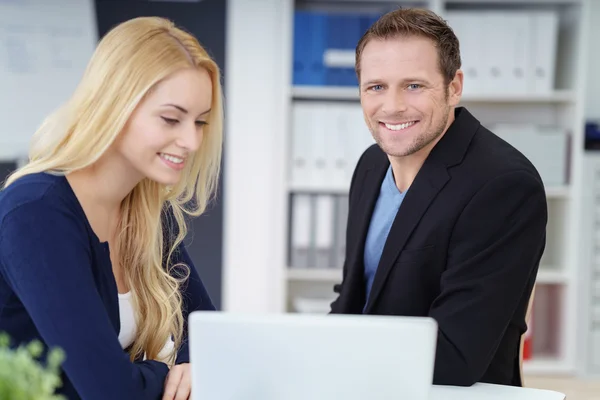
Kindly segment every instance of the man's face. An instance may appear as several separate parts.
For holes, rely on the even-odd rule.
[[[393,157],[404,157],[415,153],[425,148],[429,150],[447,129],[453,112],[453,107],[458,103],[462,89],[462,72],[458,72],[454,80],[447,86],[444,81],[444,77],[440,71],[437,50],[431,40],[417,36],[405,36],[384,40],[372,40],[367,43],[361,55],[360,96],[365,120],[375,140],[385,153]]]

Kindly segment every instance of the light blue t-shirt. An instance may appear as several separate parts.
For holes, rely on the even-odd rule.
[[[366,284],[366,299],[368,300],[375,275],[387,237],[406,192],[400,192],[395,183],[391,166],[390,166],[381,185],[379,196],[373,212],[366,240],[364,254],[364,276]]]

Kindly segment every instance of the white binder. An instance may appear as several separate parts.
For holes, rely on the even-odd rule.
[[[292,219],[290,251],[291,254],[290,267],[295,268],[306,268],[310,265],[311,239],[311,196],[307,194],[294,194],[292,198]]]
[[[330,268],[333,262],[334,251],[333,247],[334,219],[334,198],[330,195],[319,195],[316,199],[316,210],[315,249],[315,267],[321,269]]]
[[[349,166],[348,159],[348,155],[351,142],[349,138],[353,128],[351,121],[347,120],[346,111],[349,105],[343,104],[330,104],[327,118],[329,128],[327,134],[327,146],[331,162],[328,179],[330,183],[330,188],[334,191],[339,191],[348,190],[350,182],[347,177],[347,169]]]
[[[482,83],[483,77],[482,53],[484,48],[484,44],[482,36],[482,24],[480,20],[483,17],[481,13],[460,11],[448,11],[446,14],[446,21],[458,38],[462,64],[461,69],[464,75],[463,88],[463,96],[479,95],[484,92]]]
[[[291,177],[291,183],[292,187],[305,187],[311,184],[310,162],[311,142],[309,135],[311,131],[311,110],[305,104],[299,103],[294,105],[292,117],[292,132],[290,165]]]
[[[530,52],[529,66],[531,78],[528,86],[530,93],[543,94],[550,94],[554,89],[555,73],[555,69],[557,55],[558,35],[558,15],[556,11],[548,10],[532,12],[529,17],[530,21],[531,36],[529,42]]]

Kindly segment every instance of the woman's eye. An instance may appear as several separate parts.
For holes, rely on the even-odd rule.
[[[174,125],[178,123],[179,122],[178,120],[165,117],[161,117],[166,123],[170,125]]]
[[[208,123],[207,121],[196,121],[196,125],[199,127],[201,127],[209,124]]]

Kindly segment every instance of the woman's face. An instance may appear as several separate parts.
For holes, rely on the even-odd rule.
[[[209,74],[206,70],[189,68],[178,71],[157,84],[147,95],[134,112],[122,133],[117,144],[117,151],[140,176],[168,186],[174,185],[179,182],[183,170],[201,145],[212,102],[212,82]]]

